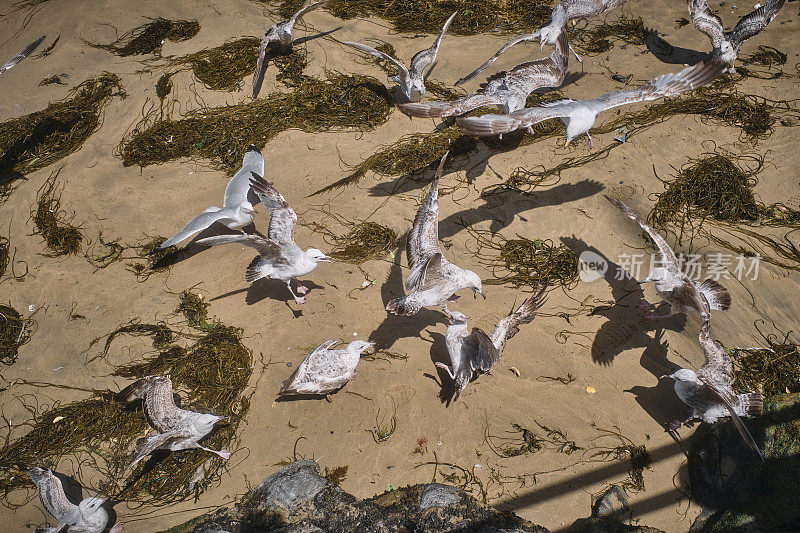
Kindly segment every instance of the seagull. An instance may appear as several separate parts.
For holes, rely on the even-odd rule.
[[[21,469],[25,471],[37,487],[41,502],[46,511],[58,521],[58,526],[46,528],[38,528],[36,532],[49,533],[71,532],[76,533],[100,533],[105,530],[109,516],[103,505],[108,499],[103,497],[90,497],[83,499],[77,506],[68,500],[64,491],[61,481],[51,470],[27,465],[20,465]],[[122,528],[121,523],[116,523],[109,533],[118,533]]]
[[[0,67],[0,74],[2,74],[7,70],[12,68],[27,57],[36,50],[46,37],[45,34],[38,39],[30,44],[22,51],[9,60],[9,61]]]
[[[727,289],[712,279],[708,279],[700,283],[694,281],[681,271],[679,262],[674,252],[663,238],[648,224],[625,204],[606,195],[609,201],[625,213],[628,217],[637,222],[640,226],[650,237],[659,249],[661,266],[653,268],[644,282],[653,282],[660,296],[670,303],[672,309],[669,314],[661,316],[654,315],[655,306],[644,301],[638,306],[645,314],[645,320],[652,320],[671,317],[674,313],[689,310],[697,311],[705,322],[710,320],[710,313],[711,309],[722,310],[730,309],[731,297]]]
[[[539,39],[542,47],[546,44],[555,44],[568,21],[597,16],[624,4],[626,0],[563,0],[553,9],[549,23],[532,34],[523,34],[512,39],[505,44],[490,58],[475,70],[457,81],[454,85],[460,85],[473,78],[488,67],[504,52],[515,45],[521,42]],[[580,63],[582,60],[570,45],[569,48]]]
[[[445,370],[454,382],[457,390],[452,401],[455,401],[475,373],[486,373],[491,369],[501,356],[507,341],[519,331],[519,325],[530,323],[545,300],[544,294],[546,286],[534,295],[525,300],[516,310],[510,313],[498,323],[490,335],[477,327],[468,332],[467,322],[469,318],[459,311],[448,313],[452,323],[448,328],[446,334],[446,343],[451,363],[447,365],[441,362],[435,362],[436,366]]]
[[[330,349],[338,342],[334,340],[330,340],[321,344],[308,355],[283,384],[278,394],[280,397],[298,395],[324,395],[330,403],[330,393],[341,388],[356,375],[355,369],[360,359],[361,353],[374,346],[374,343],[360,340],[350,342],[345,349],[334,350]]]
[[[266,66],[266,52],[270,45],[277,47],[282,54],[287,54],[291,52],[293,45],[293,27],[300,18],[307,13],[324,5],[329,0],[322,0],[304,4],[288,21],[281,22],[271,27],[266,33],[259,46],[259,53],[253,79],[253,98],[256,98],[260,90]]]
[[[297,287],[298,295],[291,289],[291,279],[307,274],[314,270],[320,261],[331,262],[331,258],[316,248],[310,248],[304,251],[294,242],[293,234],[297,221],[297,215],[279,192],[259,174],[251,172],[250,186],[270,212],[268,238],[250,234],[217,236],[201,239],[197,243],[212,245],[231,243],[239,243],[256,249],[258,254],[248,266],[245,275],[245,281],[252,282],[265,277],[278,279],[286,282],[288,288],[298,305],[306,302],[302,295],[308,291],[307,287],[298,283]]]
[[[464,287],[473,289],[475,298],[479,293],[485,298],[479,276],[472,271],[463,269],[451,263],[444,258],[439,245],[438,232],[438,185],[448,153],[443,156],[434,179],[431,183],[427,197],[418,210],[412,228],[407,236],[406,252],[410,273],[405,282],[405,289],[414,293],[390,301],[385,308],[393,314],[410,316],[416,314],[422,307],[443,305],[445,312],[449,314],[447,303],[458,299],[456,292]]]
[[[244,156],[242,168],[231,178],[226,187],[223,202],[223,208],[212,206],[191,220],[183,229],[160,245],[159,250],[175,245],[188,238],[206,229],[215,222],[219,222],[234,230],[239,230],[252,222],[254,215],[254,207],[247,198],[250,188],[249,180],[252,172],[263,174],[264,170],[264,160],[259,150],[253,145],[248,145]]]
[[[726,65],[729,73],[735,73],[734,63],[741,45],[748,39],[763,31],[776,15],[786,0],[766,0],[764,4],[740,19],[732,31],[724,32],[722,20],[710,10],[706,0],[688,0],[687,4],[691,20],[695,28],[709,37],[713,47],[712,60],[720,61]]]
[[[592,148],[592,140],[588,133],[600,112],[623,105],[677,95],[683,92],[695,89],[710,82],[722,73],[723,66],[716,62],[700,63],[676,73],[671,73],[659,76],[634,89],[624,89],[609,92],[598,98],[591,100],[573,100],[568,98],[544,104],[540,107],[525,108],[507,115],[490,114],[479,117],[459,117],[455,120],[461,129],[471,134],[486,136],[506,133],[526,127],[533,134],[532,125],[549,119],[560,118],[566,126],[566,147],[574,138],[587,133],[587,147]]]
[[[524,108],[527,97],[535,90],[544,87],[558,87],[564,82],[568,62],[567,37],[566,31],[562,30],[554,50],[550,57],[520,64],[507,72],[500,73],[487,79],[480,93],[449,101],[422,103],[402,103],[397,105],[399,111],[411,117],[446,117],[463,114],[482,106],[495,104],[504,113],[510,113]]]
[[[117,400],[125,403],[138,399],[144,400],[144,412],[149,424],[156,430],[155,434],[137,439],[135,446],[136,457],[124,471],[128,471],[148,455],[157,450],[167,450],[176,451],[197,448],[215,454],[226,461],[232,455],[224,450],[216,451],[203,446],[197,443],[211,432],[215,424],[227,418],[227,417],[195,412],[179,408],[174,402],[172,382],[168,376],[146,376],[128,386],[117,394]]]
[[[705,320],[699,334],[699,341],[705,353],[705,363],[695,372],[689,369],[682,369],[660,378],[671,378],[675,380],[674,388],[680,399],[692,409],[689,416],[685,421],[676,420],[669,424],[669,429],[673,431],[695,419],[699,419],[707,423],[713,423],[721,418],[730,416],[747,444],[763,461],[764,457],[756,442],[742,421],[740,417],[760,416],[763,408],[763,395],[759,393],[735,394],[732,388],[734,378],[733,365],[731,359],[721,344],[715,341],[709,334],[709,321]]]
[[[410,102],[418,102],[426,92],[424,83],[427,68],[436,60],[440,44],[444,36],[457,13],[455,11],[446,21],[441,32],[430,48],[419,51],[412,58],[409,70],[395,58],[368,46],[353,42],[343,42],[356,49],[393,63],[398,67],[398,74],[390,78],[397,83],[404,98]]]

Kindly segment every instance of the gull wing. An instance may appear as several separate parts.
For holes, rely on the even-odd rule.
[[[309,365],[309,361],[320,353],[329,349],[334,346],[337,342],[336,340],[328,340],[318,346],[309,354],[308,354],[287,379],[283,382],[278,394],[280,395],[289,394],[297,394],[296,386],[298,379],[303,377]]]
[[[269,239],[283,246],[296,246],[293,239],[293,234],[297,221],[297,215],[284,198],[273,186],[259,175],[251,172],[250,186],[257,195],[261,201],[267,208],[270,214],[270,219],[268,233]]]
[[[214,245],[233,243],[239,243],[252,248],[256,249],[260,258],[266,259],[271,262],[276,264],[280,263],[289,264],[289,258],[283,247],[270,239],[266,239],[257,235],[241,234],[239,235],[229,235],[215,236],[202,239],[198,241],[199,244]]]
[[[438,199],[438,185],[448,153],[447,152],[441,159],[436,175],[432,181],[427,195],[417,212],[412,228],[408,235],[406,243],[406,252],[408,264],[411,272],[405,283],[406,289],[410,290],[417,285],[417,281],[423,270],[419,267],[435,254],[441,254],[438,235],[438,214],[439,210]]]
[[[266,52],[271,42],[280,40],[275,25],[266,34],[259,46],[259,53],[255,70],[253,76],[253,88],[252,97],[256,99],[262,85],[266,68]]]
[[[515,37],[504,44],[498,51],[475,70],[464,76],[455,83],[456,86],[460,85],[470,80],[487,68],[503,53],[515,45],[521,42],[535,40],[540,38],[540,32],[537,30],[536,32],[529,34],[525,34]]]
[[[308,3],[300,8],[290,19],[288,22],[290,28],[294,26],[295,23],[307,13],[320,7],[328,2],[330,0],[321,0],[323,1],[312,2]]]
[[[426,69],[435,61],[441,42],[450,26],[458,11],[454,11],[445,23],[439,35],[430,48],[417,52],[411,59],[409,72],[412,77],[422,77]]]
[[[535,317],[538,310],[542,307],[546,300],[545,291],[547,286],[543,286],[537,293],[529,297],[518,307],[516,311],[512,311],[509,315],[500,320],[490,335],[491,342],[502,352],[505,342],[518,333],[520,324],[530,323]]]
[[[223,205],[225,207],[235,208],[248,202],[248,194],[250,190],[250,181],[251,173],[255,173],[262,177],[264,173],[264,158],[255,146],[249,145],[245,153],[241,169],[233,176],[227,185],[225,191]]]
[[[758,455],[762,462],[765,461],[763,454],[758,445],[738,414],[737,414],[733,405],[737,398],[730,392],[726,392],[713,383],[706,382],[701,379],[703,382],[716,398],[721,401],[728,411],[735,426],[742,436],[748,446]]]
[[[785,0],[766,0],[763,6],[760,7],[742,18],[728,35],[728,39],[736,50],[746,40],[756,35],[765,29],[768,24],[774,19],[785,2]]]
[[[19,53],[13,57],[6,63],[0,67],[0,74],[12,68],[31,54],[43,41],[47,37],[44,35],[38,39],[30,44],[23,50]]]
[[[699,379],[707,383],[714,383],[717,387],[726,389],[731,387],[734,379],[733,363],[723,346],[711,337],[709,331],[709,321],[705,320],[701,328],[699,335],[699,342],[704,351],[705,357],[705,363],[700,367],[696,373]]]
[[[218,210],[216,211],[206,211],[198,215],[188,222],[186,226],[159,246],[160,250],[177,244],[211,226],[214,222],[221,221],[229,218],[230,212],[227,210]]]
[[[36,484],[41,501],[46,511],[56,519],[59,523],[68,522],[70,518],[74,517],[77,512],[77,506],[68,500],[65,493],[60,479],[50,470],[32,466],[21,465],[26,471],[32,481]]]
[[[461,350],[464,357],[464,362],[469,364],[473,372],[475,371],[488,372],[500,358],[501,353],[495,346],[490,338],[484,331],[479,328],[473,328],[472,332],[465,338],[461,346]]]
[[[449,101],[435,101],[424,103],[400,103],[395,106],[404,114],[411,117],[434,118],[447,117],[460,115],[482,106],[493,105],[500,105],[501,99],[496,96],[484,94],[476,94]]]
[[[637,214],[625,204],[620,201],[605,195],[606,199],[621,210],[625,214],[630,218],[639,224],[642,229],[647,233],[659,249],[662,261],[671,272],[680,272],[679,264],[676,256],[671,248],[663,238],[648,224]]]
[[[714,49],[717,50],[721,47],[725,39],[722,20],[715,14],[711,10],[707,4],[707,0],[688,0],[687,6],[693,26],[698,30],[708,36]]]
[[[399,75],[403,76],[409,80],[410,76],[408,69],[401,62],[389,55],[363,44],[352,42],[343,42],[343,43],[356,49],[374,56],[394,63],[399,68]]]
[[[456,124],[464,131],[474,135],[487,136],[506,133],[530,126],[549,119],[563,117],[569,115],[564,105],[549,107],[539,107],[525,108],[507,115],[489,114],[478,117],[456,117]]]

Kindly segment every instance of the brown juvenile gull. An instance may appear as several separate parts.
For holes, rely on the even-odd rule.
[[[609,92],[593,100],[573,100],[568,98],[544,104],[539,107],[525,108],[506,115],[489,114],[478,117],[459,117],[455,119],[460,128],[470,134],[486,136],[507,133],[518,129],[527,128],[533,134],[532,126],[545,120],[559,118],[566,126],[566,146],[575,138],[585,133],[587,137],[587,147],[592,148],[592,142],[588,132],[594,124],[597,116],[601,112],[618,106],[672,96],[695,89],[712,81],[722,73],[724,66],[716,62],[700,63],[676,73],[671,73],[659,76],[634,89],[624,89]]]
[[[410,273],[405,282],[405,290],[414,292],[408,295],[392,300],[385,307],[391,313],[410,316],[415,314],[424,307],[442,305],[446,313],[450,313],[447,306],[448,301],[455,301],[458,297],[455,293],[461,289],[468,288],[473,289],[475,298],[479,293],[485,298],[479,276],[472,271],[463,269],[451,263],[444,258],[439,245],[438,230],[438,185],[448,153],[442,158],[435,177],[431,183],[428,194],[417,213],[412,228],[407,237],[406,252]]]
[[[396,105],[401,112],[411,117],[446,117],[463,114],[482,106],[497,105],[502,113],[510,113],[524,108],[527,97],[535,90],[544,87],[558,87],[563,83],[568,63],[567,34],[563,29],[554,50],[548,58],[528,62],[518,65],[507,72],[500,73],[487,79],[480,93],[460,98],[455,100],[423,103],[404,103]]]
[[[355,377],[356,373],[355,369],[360,359],[361,353],[374,346],[374,343],[360,340],[350,342],[345,349],[334,350],[330,349],[338,342],[335,340],[329,340],[315,348],[300,364],[283,384],[278,394],[281,397],[299,395],[321,395],[331,402],[330,393],[339,389]]]
[[[46,528],[38,528],[35,532],[48,533],[58,533],[62,532],[75,533],[100,533],[105,530],[109,516],[103,505],[108,499],[103,497],[86,497],[77,506],[68,500],[64,491],[61,481],[51,470],[27,465],[19,465],[25,471],[37,487],[41,502],[46,511],[58,521],[58,526]],[[118,533],[122,528],[121,523],[116,523],[109,533]]]
[[[544,294],[546,286],[534,295],[525,300],[518,308],[500,321],[489,336],[479,328],[473,328],[471,334],[468,330],[467,322],[469,317],[458,311],[450,312],[449,317],[452,323],[448,328],[446,334],[446,343],[451,363],[447,365],[441,362],[435,362],[436,366],[445,370],[454,382],[456,390],[453,401],[457,399],[475,373],[487,373],[501,357],[507,340],[513,337],[519,330],[519,325],[530,323],[545,300]]]
[[[6,63],[0,67],[0,74],[2,74],[7,70],[12,68],[31,54],[43,41],[47,37],[44,35],[38,39],[30,44],[23,50],[19,53],[13,57]]]
[[[212,245],[231,243],[239,243],[256,249],[258,253],[246,269],[245,281],[250,282],[266,277],[285,281],[296,303],[301,304],[305,303],[305,299],[302,295],[308,291],[307,287],[298,283],[297,288],[299,295],[292,290],[291,283],[293,278],[307,274],[314,270],[320,261],[331,262],[330,258],[316,248],[310,248],[304,252],[294,241],[293,235],[297,220],[297,215],[279,192],[254,171],[251,175],[250,186],[270,213],[268,238],[250,234],[217,236],[201,239],[197,243]]]
[[[412,58],[409,69],[402,63],[394,58],[369,46],[353,42],[343,42],[356,49],[393,63],[398,67],[398,74],[389,79],[398,83],[402,96],[409,102],[419,101],[425,93],[424,81],[428,67],[435,61],[442,40],[457,12],[454,12],[447,20],[438,36],[431,47],[417,52]]]
[[[263,82],[264,73],[266,66],[266,51],[271,46],[276,47],[280,53],[287,54],[291,52],[293,45],[293,27],[300,18],[307,13],[325,4],[329,1],[327,0],[312,2],[307,2],[287,21],[281,22],[271,27],[266,33],[259,46],[259,54],[253,78],[253,98],[256,98]]]
[[[117,394],[117,400],[127,403],[136,399],[143,399],[144,411],[147,421],[158,433],[140,438],[135,443],[136,457],[125,470],[128,471],[140,461],[156,450],[166,450],[177,451],[197,448],[217,455],[221,458],[227,460],[231,454],[224,450],[218,451],[201,446],[198,442],[209,434],[216,423],[226,419],[227,417],[195,412],[179,408],[174,402],[172,382],[168,376],[146,376],[128,386]]]
[[[606,196],[609,201],[625,213],[628,217],[637,222],[640,226],[650,237],[659,249],[661,266],[655,267],[643,282],[653,282],[660,296],[671,305],[671,311],[668,315],[658,316],[653,313],[656,306],[644,301],[640,304],[640,308],[645,314],[645,319],[650,320],[670,317],[676,313],[688,310],[693,310],[698,312],[704,321],[710,320],[710,309],[725,310],[730,309],[731,299],[730,294],[725,287],[712,279],[707,279],[700,283],[694,281],[681,271],[678,259],[663,237],[626,205],[620,201]]]
[[[675,430],[693,420],[698,419],[710,424],[721,418],[730,416],[747,444],[763,461],[764,457],[756,442],[740,418],[758,416],[763,412],[763,395],[759,393],[735,394],[732,388],[734,377],[732,360],[723,347],[709,335],[709,322],[705,320],[699,334],[699,341],[705,353],[705,363],[695,372],[689,369],[681,369],[669,375],[661,376],[661,379],[669,377],[675,380],[674,387],[679,398],[692,409],[688,417],[685,421],[676,420],[669,424],[669,430]]]
[[[552,45],[556,43],[567,22],[578,19],[595,17],[624,4],[626,0],[563,0],[553,9],[549,22],[534,33],[517,36],[506,43],[491,57],[479,67],[456,82],[455,85],[459,85],[473,78],[488,67],[504,52],[515,45],[521,42],[540,39],[542,49],[546,43]],[[570,46],[571,50],[579,62],[583,61]]]
[[[706,0],[688,0],[687,4],[691,20],[695,28],[708,36],[713,46],[712,59],[724,63],[727,67],[727,72],[735,73],[734,63],[741,45],[748,39],[763,31],[776,15],[786,0],[767,0],[764,4],[748,14],[742,17],[732,31],[724,32],[722,20],[710,10]]]
[[[204,230],[216,222],[222,223],[227,227],[234,230],[239,230],[252,222],[254,215],[254,207],[248,199],[250,188],[249,180],[253,171],[263,176],[264,168],[264,160],[259,150],[253,145],[248,145],[243,158],[243,165],[229,181],[225,189],[222,208],[211,206],[187,223],[184,228],[161,244],[158,249],[160,250],[176,244]]]

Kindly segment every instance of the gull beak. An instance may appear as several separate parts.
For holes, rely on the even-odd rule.
[[[480,294],[483,298],[485,301],[486,297],[485,295],[482,291],[478,291],[476,290],[473,295],[475,300],[476,298],[477,300],[477,295]]]
[[[570,141],[567,139],[565,139],[564,145],[565,149],[569,144]]]
[[[659,377],[659,380],[669,378],[671,378],[671,375],[663,375]]]
[[[331,262],[332,262],[332,258],[328,256],[324,256],[326,257],[321,258],[320,261]]]

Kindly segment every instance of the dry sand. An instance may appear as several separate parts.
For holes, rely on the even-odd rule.
[[[398,295],[406,259],[367,262],[362,269],[343,263],[324,264],[303,279],[313,282],[307,305],[296,307],[279,281],[247,286],[242,277],[253,251],[227,246],[204,250],[140,284],[121,262],[96,272],[83,257],[48,258],[28,219],[39,187],[57,166],[52,165],[27,176],[0,210],[0,228],[8,228],[17,259],[27,262],[30,273],[21,284],[9,280],[0,285],[1,300],[22,311],[35,304],[37,329],[15,364],[2,370],[5,382],[20,378],[94,388],[126,386],[126,380],[108,378],[109,365],[84,365],[90,341],[137,316],[148,322],[167,316],[176,306],[175,293],[194,285],[211,304],[210,312],[226,324],[242,327],[257,360],[252,407],[225,477],[198,500],[160,509],[115,507],[128,531],[159,531],[229,501],[279,468],[275,464],[290,457],[298,437],[297,452],[330,468],[349,465],[343,488],[359,497],[433,479],[433,458],[472,470],[486,488],[490,503],[557,531],[590,513],[590,495],[627,477],[627,461],[573,463],[590,455],[560,453],[551,448],[516,458],[498,458],[486,443],[485,434],[501,435],[517,424],[537,430],[536,423],[559,430],[584,448],[618,445],[596,428],[615,428],[634,443],[646,445],[654,464],[643,474],[647,490],[631,495],[632,515],[638,522],[670,531],[686,531],[699,510],[686,499],[686,441],[674,442],[662,424],[682,414],[682,406],[659,376],[671,363],[698,366],[702,361],[693,318],[682,332],[670,321],[666,330],[643,324],[637,316],[635,293],[613,310],[590,317],[541,316],[510,341],[496,370],[469,385],[457,403],[442,404],[433,361],[443,358],[444,315],[429,309],[412,318],[385,316],[385,301]],[[9,11],[0,20],[0,57],[9,57],[43,33],[62,38],[50,57],[26,61],[1,76],[0,120],[30,113],[67,94],[68,86],[36,84],[49,75],[67,73],[69,86],[105,71],[118,73],[129,97],[109,102],[101,128],[79,150],[62,161],[63,202],[93,241],[98,233],[132,243],[150,235],[170,236],[201,209],[219,203],[228,177],[201,160],[179,160],[147,168],[124,167],[115,152],[122,137],[136,124],[162,70],[143,71],[139,58],[120,58],[85,45],[80,39],[113,40],[112,25],[122,32],[156,16],[200,21],[201,32],[190,41],[164,44],[164,55],[183,55],[247,35],[261,35],[271,20],[262,4],[243,0],[224,2],[74,2],[51,0],[31,10]],[[774,134],[755,145],[740,140],[740,130],[679,116],[647,130],[601,160],[564,172],[560,183],[525,194],[510,194],[486,207],[478,192],[518,167],[553,166],[567,156],[587,153],[581,141],[564,150],[562,136],[489,158],[487,166],[472,158],[466,187],[464,171],[443,176],[442,187],[462,185],[455,194],[441,197],[442,236],[451,242],[447,258],[488,278],[490,274],[471,254],[476,242],[456,221],[515,235],[595,248],[611,259],[643,247],[638,228],[603,199],[599,191],[622,197],[644,215],[663,187],[653,171],[663,178],[713,144],[737,152],[754,150],[768,159],[756,191],[764,202],[784,201],[797,207],[800,129],[777,125]],[[398,195],[386,196],[396,180],[369,175],[358,185],[309,199],[307,194],[343,176],[346,169],[404,134],[434,129],[433,121],[413,120],[395,111],[388,122],[370,134],[282,132],[263,149],[266,173],[305,222],[323,222],[322,208],[354,220],[367,218],[405,233],[424,190],[415,182],[404,183]],[[715,314],[714,335],[729,347],[763,344],[753,322],[762,318],[782,332],[794,329],[800,310],[797,275],[762,264],[758,281],[727,281],[735,303],[729,312]],[[356,337],[376,340],[409,359],[361,361],[358,377],[328,403],[321,400],[274,403],[276,390],[309,349],[327,339],[351,340]],[[608,53],[569,64],[581,77],[563,89],[565,95],[584,99],[618,87],[606,68],[644,80],[682,67],[660,62],[642,46],[616,46]],[[332,35],[342,41],[380,37],[391,41],[403,59],[429,44],[431,37],[395,34],[380,20],[341,21],[320,10],[308,16],[305,32],[341,28]],[[676,30],[674,20],[687,16],[685,2],[629,1],[625,8],[677,46],[706,51],[710,43],[690,25]],[[432,78],[451,83],[498,48],[502,36],[446,37]],[[639,286],[601,280],[551,292],[544,314],[575,311],[583,301],[618,299]],[[768,30],[742,47],[745,54],[764,44],[788,53],[787,71],[794,71],[800,21],[797,4],[788,2]],[[308,41],[312,75],[327,69],[370,74],[385,82],[385,75],[329,39]],[[187,71],[172,78],[180,110],[249,101],[250,80],[236,93],[208,91]],[[474,318],[474,325],[490,329],[523,294],[507,286],[488,286],[486,301],[465,296],[454,307]],[[34,393],[43,405],[83,398],[85,393],[14,386],[0,394],[6,416],[22,421],[14,396]],[[23,531],[46,520],[37,499],[14,510],[0,509],[4,530]],[[772,98],[796,98],[797,78],[770,81],[746,79],[739,89]],[[116,362],[140,359],[149,350],[146,343],[120,339],[111,352]],[[494,71],[540,55],[537,46],[520,45],[497,62]],[[329,249],[321,235],[299,226],[295,238],[301,246]],[[396,431],[386,442],[376,443],[368,430],[396,418]],[[743,4],[734,15],[728,4],[720,13],[730,26],[752,6]],[[603,342],[595,333],[612,319],[619,323]],[[279,90],[270,67],[261,94]],[[266,211],[259,206],[256,228],[266,231]],[[536,378],[574,375],[569,385]],[[544,472],[520,486],[512,476]],[[65,459],[56,470],[72,475],[74,466]],[[606,146],[614,135],[597,135],[595,146]],[[83,470],[81,480],[96,484],[96,474]],[[422,454],[412,454],[421,438],[428,439]],[[354,290],[367,278],[377,283],[362,291]],[[654,288],[645,285],[644,295],[655,301]],[[257,383],[261,354],[267,365]],[[593,350],[612,354],[593,361]],[[610,341],[632,337],[618,348]]]

